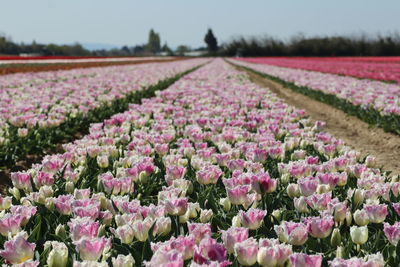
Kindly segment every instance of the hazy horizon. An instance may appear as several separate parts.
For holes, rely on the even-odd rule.
[[[393,33],[400,30],[400,21],[397,17],[400,6],[400,1],[388,0],[384,3],[371,0],[355,0],[351,1],[339,0],[332,2],[313,0],[291,2],[252,0],[254,1],[225,0],[213,1],[209,0],[195,1],[173,0],[169,1],[153,0],[143,2],[128,0],[107,1],[103,0],[67,1],[41,0],[33,1],[23,0],[2,3],[2,9],[7,11],[0,16],[0,32],[18,42],[30,43],[34,40],[39,43],[71,44],[75,42],[91,45],[121,46],[126,45],[131,46],[147,43],[148,32],[152,28],[160,34],[162,45],[166,42],[171,48],[183,44],[195,48],[205,45],[203,39],[208,27],[212,28],[220,44],[236,36],[259,36],[268,35],[283,39],[287,39],[299,33],[309,36],[349,35],[364,33],[370,35]]]

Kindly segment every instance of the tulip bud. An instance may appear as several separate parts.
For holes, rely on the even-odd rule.
[[[116,258],[112,258],[112,266],[115,267],[132,267],[135,263],[135,261],[132,255],[127,255],[125,256],[121,254],[119,254]]]
[[[187,220],[188,222],[190,218],[189,217],[190,213],[189,210],[183,215],[179,216],[179,223],[183,224],[187,222]]]
[[[211,209],[209,210],[201,210],[200,218],[200,222],[202,223],[206,223],[211,220],[211,219],[213,215],[213,211]]]
[[[351,226],[352,222],[352,215],[350,211],[347,211],[346,215],[346,219],[344,220],[346,220],[346,224],[347,226]]]
[[[14,197],[17,201],[19,201],[21,196],[20,193],[19,189],[15,187],[11,188],[9,191]]]
[[[237,215],[233,217],[232,220],[232,226],[237,227],[241,227],[241,221],[238,215]]]
[[[338,246],[336,250],[336,258],[343,258],[343,256],[345,251],[343,246]]]
[[[277,209],[273,211],[271,215],[272,215],[272,216],[276,222],[280,222],[282,213],[283,212],[279,209]]]
[[[368,224],[369,222],[369,217],[366,211],[364,210],[356,210],[353,215],[355,223],[360,226],[364,226]]]
[[[332,233],[331,240],[331,245],[334,247],[338,247],[336,246],[340,245],[341,241],[341,237],[340,230],[337,228],[335,228]]]
[[[28,134],[28,129],[24,128],[19,128],[18,131],[18,133],[17,133],[19,137],[26,137]]]
[[[316,191],[319,194],[323,194],[331,191],[331,189],[330,185],[326,184],[319,184]]]
[[[45,206],[48,210],[53,211],[54,211],[55,207],[54,202],[52,199],[48,198],[45,200]]]
[[[353,196],[353,200],[355,205],[361,205],[359,204],[363,203],[364,199],[364,191],[361,189],[356,189],[354,192]]]
[[[366,157],[365,162],[366,166],[370,168],[375,168],[377,166],[377,162],[376,157],[370,155]]]
[[[105,235],[106,228],[105,230],[106,226],[103,224],[101,224],[98,230],[98,235],[96,236],[100,237]]]
[[[100,155],[102,156],[97,156],[97,163],[100,168],[104,168],[103,169],[108,167],[109,165],[109,160],[107,155]]]
[[[1,197],[0,195],[0,210],[2,211],[10,209],[10,208],[12,204],[12,197]]]
[[[299,186],[296,184],[289,184],[287,187],[287,193],[290,198],[292,198],[300,196]]]
[[[189,214],[189,218],[192,219],[197,217],[198,215],[198,210],[200,210],[200,207],[198,203],[190,203],[188,206],[187,213]]]
[[[283,175],[282,173],[280,180],[282,184],[288,184],[290,180],[290,174],[288,173],[284,173]]]
[[[64,225],[59,224],[56,229],[55,232],[56,236],[60,237],[60,239],[65,240],[67,237],[66,231]]]
[[[143,172],[140,172],[139,177],[139,182],[143,184],[146,184],[148,180],[148,176],[146,172],[145,171],[141,171]]]
[[[231,208],[231,203],[228,198],[221,198],[219,202],[220,204],[221,205],[222,205],[225,212],[228,212]]]
[[[188,160],[186,159],[179,159],[178,162],[179,165],[182,166],[187,166],[188,164]]]
[[[21,205],[28,206],[32,205],[32,202],[26,197],[22,197],[20,200]]]
[[[308,206],[306,200],[307,199],[303,196],[294,199],[294,206],[297,211],[303,213],[308,213],[309,211]]]
[[[155,225],[153,235],[158,235],[165,236],[169,234],[171,230],[171,218],[169,217],[162,217],[157,219]]]
[[[47,198],[52,197],[54,192],[54,191],[51,186],[43,185],[45,186],[42,186],[39,190],[39,194],[40,194],[46,197]]]
[[[350,229],[350,235],[353,242],[354,243],[360,245],[362,245],[367,242],[368,238],[368,228],[365,226],[360,227],[354,226],[353,225]]]
[[[65,191],[68,193],[72,194],[75,188],[74,183],[70,181],[68,181],[67,183],[66,181],[65,187]]]
[[[301,140],[300,144],[300,148],[304,149],[308,146],[309,142],[308,141],[303,139],[304,140]]]
[[[46,262],[47,262],[48,267],[63,267],[67,266],[68,260],[68,249],[66,245],[64,243],[55,241],[50,241],[52,248],[52,249],[48,255]],[[46,241],[45,247],[50,245]]]

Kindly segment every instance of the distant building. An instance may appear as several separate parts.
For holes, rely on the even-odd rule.
[[[203,56],[208,52],[206,51],[187,51],[189,52],[185,52],[184,55],[185,56],[195,57],[199,56]]]
[[[38,57],[43,56],[42,54],[38,53],[20,53],[19,56],[22,57]]]

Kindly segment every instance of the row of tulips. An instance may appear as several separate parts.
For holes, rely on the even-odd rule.
[[[171,57],[113,57],[31,57],[33,58],[25,57],[0,57],[0,65],[24,64],[56,64],[54,63],[60,64],[77,63],[100,62],[113,62],[132,61],[132,62],[136,61],[155,60],[153,59],[162,60],[167,60],[173,58]]]
[[[271,79],[275,80],[296,91],[331,105],[359,118],[370,124],[379,126],[388,131],[400,134],[400,86],[396,84],[390,84],[377,81],[365,80],[360,80],[355,78],[311,71],[287,68],[269,65],[249,63],[241,60],[230,61],[245,67]]]
[[[8,196],[0,197],[0,222],[1,246],[0,255],[4,263],[19,266],[159,266],[328,266],[396,266],[400,263],[399,184],[396,177],[390,177],[377,168],[375,158],[370,156],[362,160],[360,154],[322,130],[324,122],[312,123],[302,111],[289,106],[271,92],[250,82],[247,75],[238,71],[222,60],[217,59],[184,77],[153,98],[143,100],[141,105],[133,104],[128,111],[115,115],[102,123],[92,124],[88,136],[64,146],[66,153],[46,156],[40,164],[35,165],[28,171],[11,173],[12,186]]]
[[[346,61],[341,59],[331,58],[333,59],[317,58],[271,58],[259,57],[257,58],[241,58],[241,60],[252,63],[272,65],[276,66],[299,69],[336,74],[355,77],[357,78],[368,79],[390,82],[400,83],[400,64],[396,61],[392,63],[374,62],[367,61],[368,57],[363,61],[355,59]]]
[[[0,94],[0,161],[6,166],[12,164],[30,154],[42,154],[44,150],[51,148],[56,144],[73,138],[76,133],[88,128],[90,123],[102,121],[112,115],[127,109],[129,103],[138,102],[142,97],[154,96],[154,91],[164,89],[188,71],[201,64],[206,62],[206,58],[155,64],[143,64],[132,66],[121,66],[54,72],[47,72],[31,74],[20,74],[10,75],[6,77],[20,77],[26,75],[32,83],[31,85],[23,84],[16,87],[2,88]]]

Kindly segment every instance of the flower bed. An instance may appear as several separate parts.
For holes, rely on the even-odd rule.
[[[0,220],[1,248],[0,255],[5,262],[15,264],[61,266],[200,266],[284,266],[288,263],[295,267],[308,266],[384,266],[385,262],[390,266],[399,265],[399,193],[400,183],[381,172],[372,156],[361,160],[359,153],[344,145],[342,141],[322,131],[323,121],[312,124],[302,111],[289,106],[266,89],[251,83],[246,75],[218,59],[181,79],[155,97],[130,106],[129,110],[92,126],[89,134],[82,139],[64,146],[66,153],[44,157],[42,163],[25,172],[12,173],[10,195],[1,197],[2,216]]]
[[[71,140],[77,132],[88,129],[90,123],[102,121],[111,115],[125,110],[130,102],[136,102],[145,97],[152,96],[156,90],[165,88],[180,77],[183,73],[205,62],[205,59],[156,64],[146,64],[134,66],[124,66],[57,72],[50,72],[25,75],[29,77],[22,82],[17,78],[26,76],[22,74],[10,75],[3,84],[0,95],[0,166],[6,166],[13,163],[29,154],[41,154],[45,150],[53,147],[64,140]],[[20,83],[16,84],[17,79]]]
[[[269,78],[279,82],[292,89],[320,101],[324,102],[342,110],[348,114],[356,116],[370,124],[379,126],[390,132],[400,134],[400,86],[395,84],[389,84],[376,81],[364,80],[359,80],[354,78],[316,72],[279,67],[267,65],[247,63],[242,61],[230,61],[245,67]]]
[[[241,58],[240,60],[247,62],[271,65],[283,67],[301,69],[320,72],[336,74],[366,79],[370,79],[391,82],[400,83],[400,69],[399,58],[383,58],[384,62],[380,62],[378,58],[344,58],[267,58],[259,57],[257,58]]]

